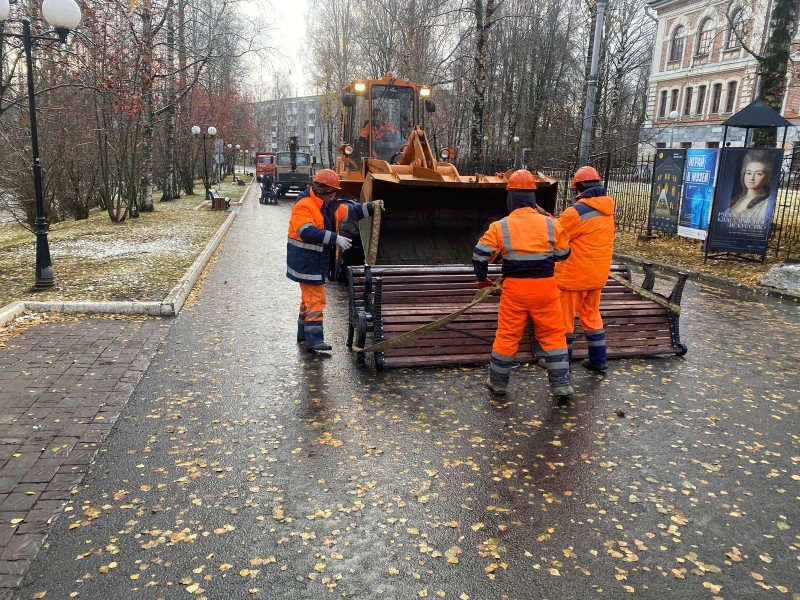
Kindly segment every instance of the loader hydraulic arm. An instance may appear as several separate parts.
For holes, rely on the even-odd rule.
[[[435,170],[437,162],[427,140],[426,134],[419,126],[415,126],[411,132],[407,141],[401,149],[402,154],[397,164],[416,166]]]

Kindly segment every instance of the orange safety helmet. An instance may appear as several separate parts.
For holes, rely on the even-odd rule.
[[[511,189],[536,190],[536,182],[535,178],[531,172],[525,169],[521,169],[516,171],[509,176],[506,189]]]
[[[337,173],[331,169],[322,169],[315,175],[314,180],[315,183],[319,183],[338,190],[341,189],[340,179]]]
[[[571,188],[576,188],[578,183],[584,182],[595,181],[600,182],[601,177],[597,170],[592,167],[587,165],[579,168],[575,173]]]

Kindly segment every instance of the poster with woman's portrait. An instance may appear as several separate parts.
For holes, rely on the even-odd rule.
[[[707,250],[765,255],[780,177],[783,150],[772,148],[727,148],[722,152],[720,169],[716,187]]]

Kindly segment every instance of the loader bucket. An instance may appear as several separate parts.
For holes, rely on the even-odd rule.
[[[391,174],[368,174],[361,191],[361,201],[366,202],[376,199],[384,200],[385,211],[381,214],[376,257],[373,264],[471,264],[473,248],[491,222],[507,216],[507,192],[503,181],[498,182],[442,181],[412,178],[398,178]],[[373,217],[359,222],[359,227],[368,263],[370,259],[368,251],[373,234]]]

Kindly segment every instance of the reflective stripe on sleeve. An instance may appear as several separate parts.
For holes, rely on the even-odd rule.
[[[296,240],[292,238],[288,238],[288,243],[299,248],[317,251],[318,252],[322,252],[324,249],[322,245],[316,244],[311,244]]]
[[[511,242],[511,238],[508,226],[507,219],[505,218],[500,221],[501,228],[505,249],[508,252],[512,252],[513,248]]]

